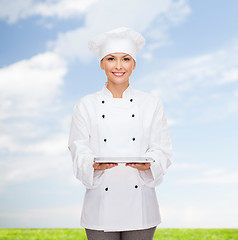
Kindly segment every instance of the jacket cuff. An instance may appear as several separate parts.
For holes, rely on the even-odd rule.
[[[142,180],[142,183],[148,186],[149,187],[154,187],[158,185],[162,182],[164,173],[162,168],[161,165],[160,161],[158,160],[158,156],[153,152],[148,152],[144,154],[143,157],[149,157],[155,160],[155,162],[151,162],[151,165],[149,170],[143,171],[146,173],[139,173]]]
[[[100,184],[102,175],[104,174],[104,170],[95,170],[94,168],[93,179],[93,185],[99,185]]]
[[[148,183],[153,181],[154,180],[151,169],[147,169],[149,170],[140,171],[139,169],[139,175],[142,181],[143,186],[144,184],[148,184]]]
[[[101,181],[101,177],[103,173],[104,172],[98,173],[98,172],[94,170],[93,165],[93,160],[95,156],[93,155],[88,155],[83,158],[83,161],[82,167],[80,170],[82,178],[82,182],[85,186],[86,188],[91,189],[95,188],[99,185]],[[81,180],[80,176],[77,176],[79,180],[80,178]],[[76,166],[75,166],[76,168],[78,167]]]

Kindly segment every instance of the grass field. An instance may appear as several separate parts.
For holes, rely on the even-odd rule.
[[[0,229],[0,240],[87,240],[86,235],[84,229]],[[157,229],[153,240],[238,240],[238,229]]]

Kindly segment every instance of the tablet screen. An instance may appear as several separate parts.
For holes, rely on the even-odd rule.
[[[150,163],[155,161],[155,160],[149,157],[96,157],[95,159],[94,157],[94,162],[101,163]]]

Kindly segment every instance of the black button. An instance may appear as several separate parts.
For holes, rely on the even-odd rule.
[[[138,185],[135,185],[135,188],[138,188]]]
[[[108,139],[104,139],[104,142],[108,141],[106,140]]]
[[[134,99],[130,99],[131,103],[133,100]]]
[[[135,117],[134,113],[133,115],[132,113],[132,117]]]
[[[105,118],[105,115],[102,115],[103,118]]]
[[[106,186],[105,191],[108,191],[108,187],[107,188]]]
[[[104,100],[102,102],[104,105]]]
[[[135,138],[131,139],[134,141],[135,141]]]

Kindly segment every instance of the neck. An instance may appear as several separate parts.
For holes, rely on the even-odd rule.
[[[108,81],[107,84],[107,89],[109,89],[113,96],[113,98],[122,98],[123,92],[127,89],[129,85],[129,81],[122,84],[114,84]]]

